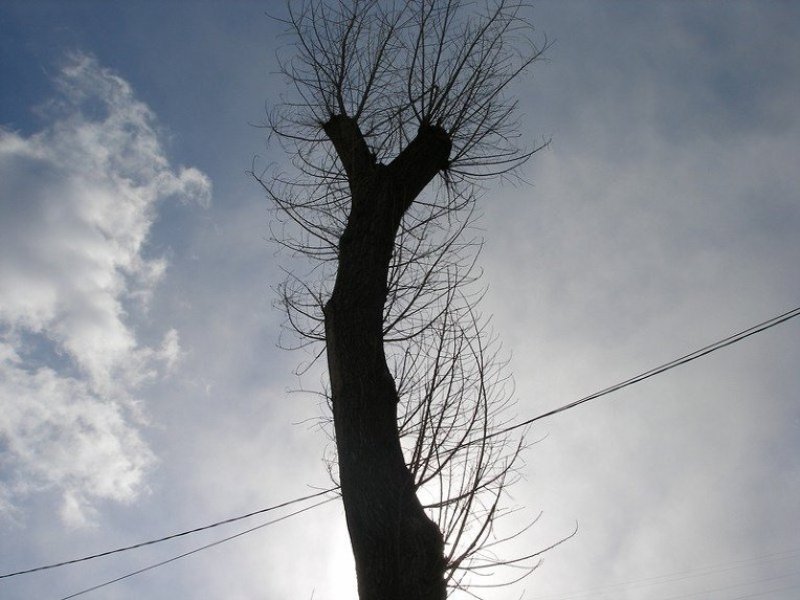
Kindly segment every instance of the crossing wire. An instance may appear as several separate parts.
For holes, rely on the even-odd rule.
[[[605,584],[598,586],[571,591],[532,596],[529,600],[584,600],[588,598],[641,590],[643,588],[679,583],[716,576],[733,571],[737,574],[742,573],[749,569],[775,570],[778,564],[793,561],[792,565],[796,564],[797,559],[800,555],[800,548],[792,548],[785,550],[731,561],[727,561],[696,568],[686,569],[663,574]],[[782,578],[800,575],[800,571],[777,576]],[[747,580],[745,584],[760,583],[764,580]],[[653,592],[649,592],[649,597],[654,597]],[[720,589],[714,589],[707,592],[718,591]]]
[[[65,561],[45,565],[0,575],[0,579],[14,577],[19,575],[28,574],[87,561],[160,543],[181,537],[229,524],[305,501],[320,497],[333,492],[339,488],[331,488],[312,494],[294,499],[242,515],[219,521],[203,526],[135,544]]]
[[[159,562],[155,563],[118,577],[90,587],[61,598],[58,600],[68,600],[97,590],[112,584],[145,572],[176,561],[183,558],[199,552],[232,540],[274,524],[318,507],[336,499],[334,498],[329,498],[288,514],[261,524],[238,533],[215,541]]]
[[[630,386],[687,363],[691,362],[718,350],[731,345],[759,333],[776,326],[800,315],[800,306],[779,315],[699,349],[599,391],[572,402],[536,416],[530,419],[511,425],[482,437],[472,443],[481,441],[510,432],[546,418]]]
[[[800,315],[800,306],[680,357],[577,400],[523,421],[464,443],[472,444],[525,427],[533,423],[630,386],[684,364],[688,363],[790,320]],[[251,517],[336,492],[340,488],[336,486],[310,495],[300,497],[269,507],[193,529],[151,540],[83,557],[0,575],[0,579],[37,572],[86,561],[155,544],[235,522]],[[101,585],[106,585],[172,561],[171,559]],[[260,526],[206,546],[210,547],[260,528]],[[283,520],[317,506],[323,502],[288,515],[277,520]],[[202,547],[174,559],[200,551],[206,547]]]

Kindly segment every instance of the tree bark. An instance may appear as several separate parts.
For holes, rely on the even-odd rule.
[[[402,218],[416,197],[438,172],[446,167],[452,142],[440,127],[423,126],[414,140],[388,165],[376,164],[355,122],[347,116],[336,116],[324,125],[325,132],[332,141],[350,182],[351,206],[347,225],[339,241],[339,264],[333,292],[324,309],[327,352],[342,496],[355,560],[360,600],[442,600],[446,597],[443,535],[426,515],[416,495],[414,481],[405,464],[397,430],[397,390],[386,361],[383,343],[383,315],[387,294],[387,278],[394,242]]]

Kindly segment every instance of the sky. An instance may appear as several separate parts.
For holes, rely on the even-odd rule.
[[[290,261],[270,239],[270,206],[247,170],[288,160],[261,126],[286,85],[276,74],[275,50],[288,41],[266,11],[282,12],[282,5],[259,2],[4,1],[0,9],[0,574],[83,556],[189,529],[308,494],[331,485],[323,459],[331,442],[314,420],[325,411],[316,396],[291,390],[320,387],[322,374],[293,375],[305,355],[280,349],[283,318],[275,292]],[[523,168],[524,182],[488,184],[479,204],[486,243],[481,262],[488,291],[482,305],[510,357],[520,421],[577,399],[800,305],[800,39],[800,7],[790,2],[567,2],[535,2],[530,15],[538,34],[552,43],[544,58],[516,86],[524,139],[552,141]],[[536,424],[509,506],[519,507],[508,526],[543,513],[536,526],[516,541],[509,554],[531,553],[578,529],[577,536],[550,552],[534,575],[510,589],[474,589],[487,598],[513,596],[536,600],[607,598],[626,600],[796,598],[800,587],[800,525],[800,322],[791,321],[705,358]],[[188,599],[355,598],[355,582],[342,509],[338,501],[82,596],[109,599]],[[268,515],[144,549],[0,581],[0,598],[56,600],[267,521]]]

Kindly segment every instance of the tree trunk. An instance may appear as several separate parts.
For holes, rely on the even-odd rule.
[[[387,278],[394,242],[403,214],[436,173],[446,166],[451,144],[444,131],[436,127],[422,127],[419,134],[389,166],[377,164],[367,150],[356,124],[346,117],[335,117],[324,127],[344,165],[352,192],[351,212],[339,245],[339,264],[334,289],[325,309],[326,344],[343,503],[356,564],[359,600],[442,600],[446,597],[443,535],[426,515],[416,495],[413,478],[406,467],[398,435],[397,422],[398,393],[386,361],[383,345],[383,313],[387,295]]]

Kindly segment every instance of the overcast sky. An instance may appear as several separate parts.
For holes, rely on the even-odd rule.
[[[262,508],[331,485],[322,459],[330,440],[307,420],[320,414],[317,397],[287,391],[320,385],[315,375],[298,382],[291,372],[305,356],[277,348],[283,314],[273,306],[285,258],[269,240],[269,204],[246,173],[256,156],[263,164],[287,160],[258,127],[285,84],[273,75],[281,28],[263,13],[283,10],[266,2],[6,1],[0,11],[0,574],[123,546]],[[525,169],[526,184],[489,186],[481,204],[487,246],[481,259],[489,291],[483,305],[512,359],[519,419],[535,416],[800,305],[800,8],[793,2],[538,2],[531,13],[539,34],[555,44],[517,88],[525,137],[553,140]],[[792,321],[706,358],[537,424],[513,498],[520,523],[543,511],[540,522],[508,552],[531,553],[580,527],[574,538],[547,555],[537,574],[511,590],[487,591],[487,597],[649,599],[796,599],[800,589],[800,322]],[[337,502],[84,596],[108,599],[354,599],[354,576],[341,506]],[[260,523],[258,518],[177,541],[65,568],[0,580],[3,600],[58,599]]]

